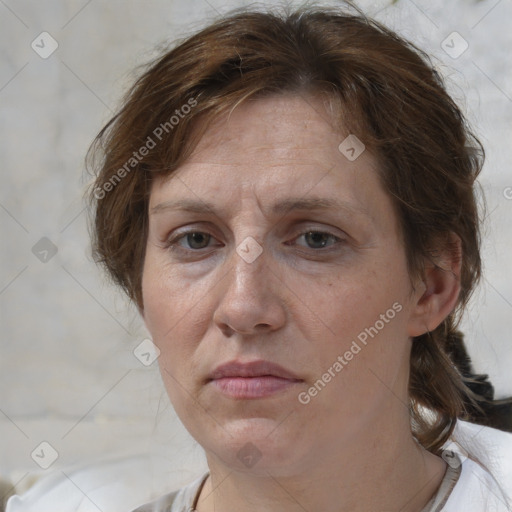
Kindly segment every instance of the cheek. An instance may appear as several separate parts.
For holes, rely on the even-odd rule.
[[[180,285],[180,280],[158,270],[149,257],[145,266],[142,285],[144,304],[144,320],[153,342],[158,348],[160,352],[158,363],[163,382],[170,400],[179,414],[185,415],[190,402],[188,393],[193,390],[189,377],[195,373],[194,364],[194,354],[202,334],[203,325],[200,320],[205,318],[200,298],[190,297],[190,290]]]
[[[160,337],[172,328],[190,307],[189,291],[186,285],[165,262],[165,258],[160,254],[158,249],[148,245],[143,271],[142,284],[142,291],[144,307],[144,319],[149,330]]]
[[[161,354],[159,360],[160,364],[169,369],[183,366],[183,360],[188,359],[195,350],[200,342],[208,325],[211,306],[212,295],[207,292],[207,286],[194,286],[175,273],[148,251],[143,274],[142,287],[144,306],[144,321],[154,343],[159,349]]]
[[[173,295],[165,284],[165,277],[157,278],[157,274],[154,270],[150,262],[148,264],[147,258],[143,273],[142,286],[142,292],[144,308],[144,321],[155,343],[159,344],[158,342],[164,333],[171,328],[176,312]]]
[[[401,302],[403,295],[403,289],[400,283],[400,278],[390,279],[389,275],[396,275],[390,268],[384,271],[377,264],[372,268],[351,269],[351,271],[332,278],[323,283],[313,284],[307,289],[297,289],[296,295],[304,297],[305,310],[309,311],[309,315],[297,315],[306,330],[309,325],[323,326],[326,335],[335,340],[343,340],[357,336],[364,328],[372,326],[395,302]]]
[[[390,380],[403,364],[408,344],[407,331],[407,274],[400,264],[384,258],[380,262],[360,272],[355,272],[332,279],[320,286],[312,287],[308,292],[308,303],[302,314],[296,316],[301,331],[309,339],[318,361],[317,373],[324,373],[342,356],[343,377],[337,381],[345,381],[344,385],[360,386],[363,381],[375,381],[376,377],[368,369],[373,369],[377,375],[389,375]]]
[[[144,309],[144,320],[154,342],[163,354],[176,343],[171,343],[179,329],[179,319],[184,316],[188,306],[174,280],[170,279],[166,272],[161,270],[161,267],[149,250],[146,259],[143,273],[142,286]]]

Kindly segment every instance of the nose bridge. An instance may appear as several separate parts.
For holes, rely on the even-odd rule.
[[[265,232],[266,220],[261,210],[261,205],[253,189],[249,191],[242,191],[238,215],[233,224],[233,231],[235,243],[235,249],[232,255],[232,263],[236,278],[236,285],[240,286],[253,280],[264,272],[265,262],[268,258],[262,241],[265,237]]]
[[[251,236],[247,236],[237,245],[232,257],[233,279],[229,286],[234,287],[234,291],[247,295],[248,297],[265,294],[269,285],[268,276],[264,276],[268,270],[267,265],[271,262],[267,260],[269,256],[262,245],[256,239]]]
[[[285,314],[282,302],[272,283],[272,273],[269,267],[271,256],[259,242],[249,236],[241,241],[230,256],[231,263],[225,286],[213,319],[221,329],[246,334],[254,333],[261,329],[274,330],[282,326],[285,319]]]

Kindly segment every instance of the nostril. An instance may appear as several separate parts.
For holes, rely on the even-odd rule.
[[[224,323],[219,323],[218,326],[222,333],[226,338],[230,338],[235,332],[228,324]]]

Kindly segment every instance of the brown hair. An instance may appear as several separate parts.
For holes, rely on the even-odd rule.
[[[411,279],[422,275],[425,259],[435,260],[435,249],[448,247],[448,234],[455,233],[462,242],[461,291],[457,307],[438,328],[413,340],[409,392],[413,431],[422,446],[436,453],[452,433],[457,417],[490,423],[490,416],[477,402],[478,383],[484,385],[489,405],[492,400],[492,390],[482,377],[473,375],[457,324],[481,272],[479,222],[474,184],[483,162],[483,149],[469,129],[462,114],[445,89],[441,78],[424,53],[380,24],[359,13],[347,14],[335,9],[309,8],[280,12],[239,11],[221,19],[174,47],[152,63],[130,89],[119,112],[99,133],[88,156],[101,156],[92,166],[100,168],[89,196],[95,210],[92,225],[93,250],[97,261],[103,263],[112,277],[142,309],[141,281],[147,232],[149,186],[154,174],[170,174],[186,159],[211,121],[246,99],[284,93],[324,95],[343,107],[343,127],[347,133],[354,133],[379,160],[381,182],[393,200],[401,226]],[[434,413],[425,415],[423,407]]]

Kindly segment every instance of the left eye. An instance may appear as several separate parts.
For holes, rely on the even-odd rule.
[[[333,245],[341,239],[331,234],[326,232],[316,231],[309,231],[300,234],[295,240],[304,240],[305,244],[308,248],[315,249],[321,249],[325,247]],[[305,245],[303,244],[299,243],[299,245]]]

